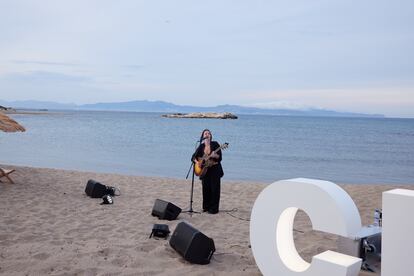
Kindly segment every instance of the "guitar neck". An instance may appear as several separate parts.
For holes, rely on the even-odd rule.
[[[203,157],[205,160],[209,159],[211,155],[218,152],[219,150],[224,149],[228,146],[228,143],[223,143],[225,144],[221,145],[216,149],[208,155],[206,155]]]
[[[215,153],[216,153],[224,147],[222,146],[221,146],[209,154],[208,158],[210,158],[211,155]]]
[[[217,153],[220,149],[221,151],[222,146],[220,146],[220,147],[213,151],[213,153]],[[211,155],[211,154],[210,153],[210,155]]]

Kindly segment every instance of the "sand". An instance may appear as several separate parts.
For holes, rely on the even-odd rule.
[[[249,238],[249,221],[251,209],[257,196],[268,183],[233,182],[223,179],[222,186],[220,213],[213,215],[207,213],[195,214],[181,213],[176,221],[159,220],[151,215],[153,205],[156,198],[169,201],[184,209],[189,207],[191,180],[151,177],[131,176],[39,168],[19,167],[2,165],[0,166],[17,169],[11,176],[16,183],[0,183],[0,275],[261,275],[251,252]],[[168,224],[171,232],[181,220],[186,221],[214,240],[216,248],[216,252],[208,265],[198,265],[187,262],[169,245],[168,240],[148,238],[154,223]],[[329,249],[337,250],[336,241],[337,237],[312,231],[309,219],[304,213],[298,213],[294,228],[302,232],[295,232],[296,245],[299,253],[307,262],[314,255]],[[381,192],[395,188],[404,188],[413,189],[414,186],[388,185],[349,185],[340,185],[351,195],[359,209],[364,226],[372,223],[373,209],[381,207]],[[113,205],[99,205],[103,200],[88,198],[84,192],[88,179],[94,179],[106,185],[118,187],[121,191],[121,196],[115,197]],[[193,210],[201,211],[201,186],[199,180],[195,181]],[[380,275],[362,271],[360,275]],[[236,207],[237,211],[227,212]]]

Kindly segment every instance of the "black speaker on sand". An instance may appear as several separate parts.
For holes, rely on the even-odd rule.
[[[175,220],[180,213],[181,213],[182,209],[171,203],[157,198],[154,204],[152,212],[152,216],[156,216],[160,219],[172,220]]]
[[[172,247],[189,262],[197,264],[206,264],[210,263],[210,259],[215,251],[214,241],[189,224],[185,222],[180,222],[177,226],[171,237],[169,242]]]
[[[93,198],[101,198],[105,195],[107,194],[107,187],[104,185],[94,180],[90,179],[87,183],[85,190],[85,193],[89,196]]]

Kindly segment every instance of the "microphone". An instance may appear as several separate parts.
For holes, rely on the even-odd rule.
[[[209,138],[205,137],[204,137],[200,139],[199,142],[201,142]]]

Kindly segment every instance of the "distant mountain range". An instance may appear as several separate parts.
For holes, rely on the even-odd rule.
[[[270,109],[233,105],[221,105],[210,107],[203,107],[182,105],[178,105],[162,101],[149,101],[145,100],[137,101],[102,103],[80,105],[72,104],[64,104],[55,102],[39,101],[6,101],[0,100],[0,105],[17,109],[25,109],[70,110],[84,110],[107,111],[121,111],[144,112],[178,113],[203,112],[230,112],[236,114],[278,115],[289,116],[313,116],[336,117],[384,117],[384,115],[378,114],[371,114],[344,112],[340,112],[331,110],[319,109],[309,109],[305,110],[293,109]]]

